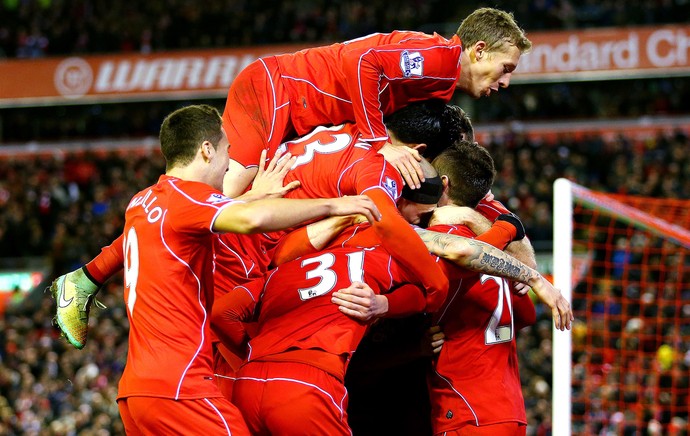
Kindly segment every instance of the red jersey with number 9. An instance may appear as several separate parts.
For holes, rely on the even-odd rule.
[[[124,233],[125,299],[130,326],[127,362],[119,386],[118,398],[133,396],[146,396],[177,399],[189,399],[222,396],[213,377],[210,329],[207,312],[213,301],[213,248],[216,235],[212,229],[215,220],[223,208],[230,206],[234,201],[207,185],[163,175],[156,184],[136,194],[127,206]]]

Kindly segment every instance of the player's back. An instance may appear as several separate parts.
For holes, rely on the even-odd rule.
[[[302,257],[276,268],[267,279],[261,297],[258,335],[250,341],[251,351],[250,360],[292,349],[321,349],[333,354],[346,356],[352,353],[366,331],[366,326],[341,313],[336,305],[331,302],[331,295],[334,291],[347,287],[355,281],[367,283],[377,294],[386,292],[393,287],[405,283],[411,283],[413,279],[394,262],[389,254],[379,247],[362,249],[343,247]]]
[[[294,53],[283,54],[276,56],[283,75],[305,79],[312,79],[323,90],[335,95],[347,95],[345,75],[342,63],[343,57],[349,52],[364,53],[375,48],[403,42],[407,43],[417,41],[427,46],[429,40],[436,41],[440,44],[448,43],[446,39],[435,34],[430,35],[414,31],[394,31],[390,33],[375,33],[340,43],[336,43],[329,45],[304,49]],[[338,124],[346,120],[334,120]]]
[[[353,123],[329,127],[317,127],[312,133],[297,140],[284,143],[280,149],[287,151],[298,158],[284,179],[286,184],[297,179],[302,183],[299,188],[287,194],[287,198],[328,198],[362,194],[367,190],[375,186],[382,186],[395,202],[401,185],[401,179],[395,168],[387,164],[383,156],[375,152],[368,144],[358,141],[359,133]]]
[[[374,140],[373,134],[384,135],[382,120],[377,120],[371,125],[364,120],[370,117],[380,117],[380,113],[390,114],[412,102],[435,98],[450,101],[455,90],[460,70],[459,58],[462,51],[462,45],[457,37],[447,39],[437,34],[430,35],[411,31],[395,31],[390,33],[376,33],[342,43],[307,49],[291,54],[279,55],[275,57],[280,69],[281,77],[291,101],[290,112],[292,123],[298,135],[305,135],[316,126],[358,121],[367,140]]]
[[[450,280],[449,293],[445,304],[435,315],[435,322],[442,326],[446,339],[429,379],[430,393],[435,433],[457,428],[459,423],[468,422],[481,425],[514,420],[525,422],[525,413],[518,368],[515,334],[513,295],[511,284],[504,278],[482,274],[470,273],[446,262],[445,267]],[[470,237],[476,236],[465,227],[445,226],[433,226],[430,230]]]

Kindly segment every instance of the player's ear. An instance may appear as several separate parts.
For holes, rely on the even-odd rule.
[[[472,47],[472,48],[469,53],[470,59],[473,61],[477,61],[481,59],[485,54],[486,50],[486,45],[485,41],[477,41]]]
[[[441,179],[443,187],[443,194],[447,194],[450,188],[450,180],[447,175],[441,175]]]
[[[215,154],[215,149],[213,145],[210,141],[205,141],[201,144],[200,148],[201,154],[205,161],[210,161],[213,157]]]

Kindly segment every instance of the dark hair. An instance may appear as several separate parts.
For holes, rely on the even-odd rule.
[[[445,150],[431,162],[441,176],[446,175],[450,181],[449,198],[454,204],[471,207],[476,207],[480,200],[486,195],[493,185],[496,173],[493,160],[488,151],[477,143],[462,140]]]
[[[400,141],[410,144],[417,144],[424,143],[427,147],[423,154],[427,159],[432,159],[448,146],[457,142],[462,139],[473,140],[474,136],[473,129],[470,119],[459,106],[449,105],[437,99],[423,101],[413,103],[383,118],[386,126]]]
[[[203,104],[183,107],[169,114],[162,123],[159,136],[162,153],[166,160],[166,168],[169,169],[176,166],[185,166],[192,162],[200,145],[205,141],[209,141],[216,148],[222,137],[222,119],[217,109],[211,106]]]

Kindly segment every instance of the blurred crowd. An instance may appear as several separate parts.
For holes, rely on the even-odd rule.
[[[580,82],[511,86],[488,99],[472,100],[457,92],[453,103],[460,105],[470,116],[476,126],[513,121],[534,121],[575,119],[579,120],[620,118],[625,119],[638,119],[650,117],[690,115],[690,77],[669,77],[657,79],[596,82]],[[159,101],[142,103],[98,104],[50,107],[0,108],[0,147],[4,143],[14,143],[60,141],[106,138],[137,138],[157,135],[161,118],[183,105],[193,103],[189,101]],[[224,99],[194,100],[193,104],[206,103],[216,107],[222,112],[225,103]]]
[[[440,0],[376,0],[364,2],[359,0],[313,0],[291,1],[207,0],[202,8],[190,0],[158,0],[146,2],[111,2],[103,0],[3,0],[0,4],[0,57],[25,58],[81,53],[146,52],[175,49],[238,46],[292,42],[319,42],[345,40],[377,31],[390,31],[395,29],[452,32],[466,14],[478,6],[491,6],[513,11],[521,26],[530,31],[552,29],[636,25],[683,22],[690,13],[690,3],[679,0],[644,0],[633,2],[622,0],[534,0],[519,2],[500,0],[489,2],[456,2]]]
[[[117,383],[126,351],[127,322],[121,297],[122,285],[117,278],[98,295],[109,306],[106,311],[95,310],[88,346],[82,351],[72,350],[51,325],[52,301],[47,294],[34,305],[10,307],[0,330],[0,434],[103,435],[121,432],[114,401]],[[40,155],[30,157],[0,160],[0,259],[24,256],[46,256],[51,260],[53,277],[81,266],[118,235],[122,229],[124,207],[135,192],[153,182],[164,169],[162,157],[158,153],[130,152],[88,152]],[[578,143],[565,136],[552,143],[536,143],[519,134],[495,136],[486,144],[495,158],[499,172],[494,191],[496,196],[520,214],[535,245],[551,240],[552,200],[551,184],[558,177],[567,177],[591,188],[611,192],[690,199],[690,156],[686,151],[690,146],[690,139],[685,132],[678,131],[670,135],[660,135],[641,142],[622,136],[608,141],[594,135]],[[530,422],[529,435],[546,434],[550,425],[551,337],[551,318],[538,304],[539,322],[518,335],[525,398]]]

